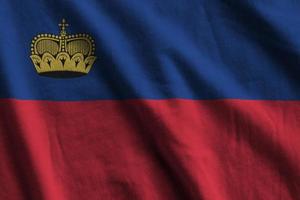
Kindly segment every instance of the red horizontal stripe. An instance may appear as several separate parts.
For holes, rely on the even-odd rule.
[[[208,101],[176,100],[94,101],[82,102],[61,102],[0,100],[0,199],[13,200],[25,199],[66,200],[98,199],[109,200],[131,200],[135,199],[150,200],[184,199],[227,200],[277,200],[282,199],[287,200],[298,199],[300,192],[300,101],[264,101],[230,100]]]

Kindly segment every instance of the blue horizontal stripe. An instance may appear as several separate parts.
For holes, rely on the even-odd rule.
[[[245,99],[261,99],[296,100],[300,99],[300,1],[288,0],[274,0],[270,2],[258,0],[137,0],[38,0],[2,0],[0,8],[0,98],[67,100],[112,99],[134,99],[138,98],[153,99],[178,98],[197,99],[222,99],[226,98]],[[59,30],[57,24],[65,17],[69,23],[68,32],[73,34],[80,33],[88,33],[95,38],[97,60],[89,74],[83,77],[70,79],[56,79],[38,76],[30,59],[30,44],[34,36],[41,33],[58,34]]]

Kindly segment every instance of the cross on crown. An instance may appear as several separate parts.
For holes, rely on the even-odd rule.
[[[69,25],[68,22],[67,24],[65,19],[62,19],[62,23],[59,24],[59,27],[61,27],[61,30],[60,35],[62,36],[66,36],[67,32],[66,34],[66,27],[70,26]]]

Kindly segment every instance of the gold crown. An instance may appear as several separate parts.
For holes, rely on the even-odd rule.
[[[31,55],[30,57],[35,67],[38,74],[53,77],[75,77],[84,75],[88,74],[90,70],[96,59],[94,55],[95,51],[95,46],[94,41],[89,35],[85,34],[67,35],[65,28],[69,26],[66,22],[64,18],[59,26],[61,29],[60,35],[45,34],[41,34],[35,37],[32,42],[31,47]]]

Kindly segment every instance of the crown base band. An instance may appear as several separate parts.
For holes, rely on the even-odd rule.
[[[56,78],[74,78],[83,76],[87,74],[87,73],[82,72],[66,71],[52,71],[50,72],[40,72],[39,75],[47,77]]]

